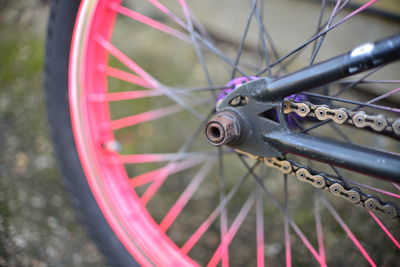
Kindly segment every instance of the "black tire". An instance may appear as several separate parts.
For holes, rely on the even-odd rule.
[[[49,124],[55,152],[61,172],[65,178],[64,183],[71,196],[71,201],[77,212],[79,219],[86,227],[88,233],[95,241],[99,248],[105,256],[107,263],[113,266],[139,266],[118,239],[109,226],[99,208],[94,198],[87,182],[78,157],[77,150],[75,146],[69,112],[68,93],[68,71],[70,47],[74,25],[80,3],[80,0],[53,0],[51,6],[51,12],[48,24],[45,65],[45,92],[47,107]]]

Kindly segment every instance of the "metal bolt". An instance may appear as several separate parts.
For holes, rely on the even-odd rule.
[[[238,115],[233,112],[226,111],[222,111],[214,116],[207,124],[205,130],[205,135],[208,142],[214,146],[231,145],[239,144],[242,139],[242,131],[243,133],[241,122]]]

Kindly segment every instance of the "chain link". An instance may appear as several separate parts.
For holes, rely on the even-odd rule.
[[[380,132],[384,131],[393,133],[396,135],[400,135],[400,118],[395,119],[393,118],[388,118],[380,114],[378,115],[369,115],[363,111],[353,111],[343,108],[333,108],[326,105],[317,105],[307,102],[297,102],[290,100],[285,100],[283,104],[283,110],[285,114],[294,113],[301,117],[314,117],[321,121],[324,121],[329,119],[338,124],[349,123],[347,124],[353,125],[358,128],[362,128],[369,127],[375,131]]]
[[[323,173],[317,173],[306,166],[301,165],[285,159],[281,159],[273,157],[263,158],[262,159],[267,166],[275,168],[281,171],[282,173],[295,175],[301,182],[305,182],[310,184],[316,188],[325,190],[326,191],[337,197],[343,198],[349,202],[363,207],[367,210],[380,213],[391,219],[400,218],[400,209],[396,207],[393,203],[387,203],[380,200],[379,197],[370,195],[362,192],[359,188],[346,186],[343,182],[329,177]]]

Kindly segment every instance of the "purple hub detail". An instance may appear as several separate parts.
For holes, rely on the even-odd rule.
[[[250,81],[257,79],[258,78],[254,76],[250,76],[248,77],[238,77],[234,79],[227,83],[227,84],[230,88],[225,89],[221,91],[217,97],[217,101],[221,100],[222,99],[234,90],[241,86],[242,85]],[[297,119],[298,121],[302,121],[304,119],[299,116],[295,114],[290,114],[286,116],[287,120],[287,122],[290,128],[298,128],[294,120]],[[303,95],[299,94],[295,94],[285,98],[286,99],[295,100],[293,101],[299,102],[306,101],[307,97]],[[276,119],[278,122],[278,118],[276,114]]]
[[[257,77],[252,76],[248,77],[238,77],[234,79],[227,83],[227,86],[231,87],[221,91],[217,97],[217,101],[218,101],[224,98],[224,97],[243,84],[250,81],[257,79]]]

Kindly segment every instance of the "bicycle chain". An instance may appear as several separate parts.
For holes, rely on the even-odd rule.
[[[400,219],[400,209],[394,203],[382,201],[378,196],[372,195],[362,192],[360,188],[347,186],[344,182],[321,172],[316,172],[307,166],[301,165],[285,158],[281,159],[274,157],[259,157],[236,149],[237,152],[255,159],[257,158],[263,161],[267,166],[275,168],[286,174],[291,174],[297,177],[302,182],[310,183],[313,187],[324,190],[337,197],[343,198],[349,202],[362,207],[369,211],[378,212],[390,219]],[[385,130],[400,136],[400,119],[387,118],[382,115],[369,115],[362,111],[357,112],[348,110],[344,108],[333,108],[326,105],[317,105],[307,102],[297,102],[290,100],[284,100],[283,105],[284,114],[295,113],[301,117],[311,116],[323,121],[330,119],[336,123],[341,124],[346,122],[359,128],[364,128],[368,126],[378,132]]]
[[[396,135],[400,135],[400,118],[396,119],[386,117],[381,114],[377,115],[369,115],[363,111],[353,111],[343,108],[333,108],[326,105],[317,105],[307,102],[297,102],[290,100],[284,100],[283,107],[284,114],[295,113],[301,117],[314,117],[321,121],[331,120],[338,124],[342,124],[346,122],[351,125],[353,125],[358,128],[362,128],[369,127],[377,132],[387,131],[395,134]]]
[[[300,181],[308,183],[316,188],[325,190],[337,197],[341,197],[354,204],[361,206],[370,211],[375,211],[380,213],[391,219],[400,218],[400,210],[394,203],[384,202],[378,197],[374,195],[370,195],[363,192],[358,187],[349,187],[340,180],[334,179],[323,173],[319,173],[312,170],[309,167],[298,164],[286,159],[270,158],[262,158],[267,166],[275,168],[286,174],[291,174],[296,176]],[[362,128],[369,127],[375,131],[380,132],[385,130],[400,136],[400,119],[387,118],[381,114],[377,115],[369,115],[362,111],[355,112],[344,108],[333,108],[326,105],[318,105],[307,102],[297,102],[290,100],[284,100],[283,107],[284,114],[295,113],[301,117],[314,117],[321,121],[324,121],[329,119],[338,124],[342,124],[346,122],[358,128]]]
[[[349,202],[360,206],[370,211],[378,212],[391,219],[400,218],[400,210],[394,203],[384,202],[377,196],[366,194],[356,187],[349,187],[339,180],[331,178],[326,174],[322,173],[318,173],[310,169],[309,167],[298,164],[286,159],[281,159],[273,157],[271,158],[261,158],[267,166],[275,168],[281,171],[282,173],[295,175],[301,182],[305,182],[310,184],[316,188],[325,190],[335,196],[343,198]]]

